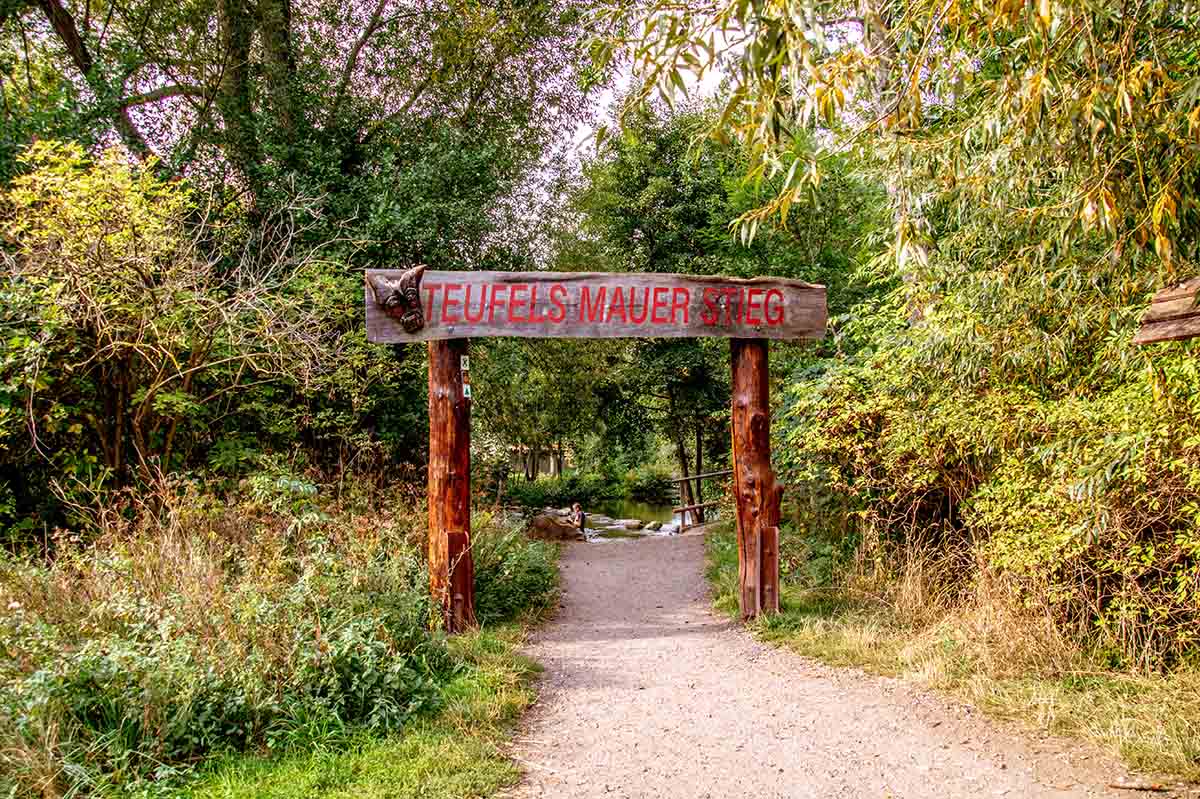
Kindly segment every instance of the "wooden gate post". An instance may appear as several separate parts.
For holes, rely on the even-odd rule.
[[[428,477],[430,587],[435,604],[441,607],[446,632],[459,632],[476,624],[474,608],[474,572],[470,546],[470,399],[464,396],[462,358],[468,354],[468,339],[448,339],[429,342],[429,415],[430,437]]]
[[[737,509],[737,533],[739,557],[740,608],[743,619],[753,618],[761,614],[779,612],[778,534],[782,489],[776,484],[770,461],[770,422],[768,356],[768,342],[764,339],[733,339],[731,344],[732,386],[732,439],[734,484]]]

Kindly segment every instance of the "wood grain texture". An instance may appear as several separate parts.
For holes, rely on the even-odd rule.
[[[402,270],[368,270],[365,294],[368,337],[373,342],[399,343],[485,336],[552,338],[730,337],[780,339],[822,338],[826,323],[826,294],[824,286],[768,277],[749,279],[645,273],[463,272],[425,271],[419,287],[425,322],[423,329],[411,334],[378,306],[370,277],[399,281]]]
[[[474,571],[470,545],[470,400],[464,397],[460,358],[468,353],[468,341],[458,340],[429,342],[429,451],[428,484],[429,521],[428,542],[430,585],[434,602],[441,606],[445,630],[454,633],[475,626],[474,595]]]
[[[1164,289],[1156,294],[1142,318],[1140,327],[1132,342],[1136,344],[1146,344],[1165,341],[1182,340],[1200,336],[1200,307],[1197,303],[1197,298],[1200,293],[1200,276],[1177,285]]]
[[[733,339],[731,343],[733,472],[739,557],[739,603],[743,620],[779,611],[778,530],[781,513],[782,486],[777,485],[770,461],[770,425],[768,343],[762,340]]]

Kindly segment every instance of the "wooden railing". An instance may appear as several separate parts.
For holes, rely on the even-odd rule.
[[[706,508],[719,506],[722,502],[715,500],[713,501],[695,503],[673,508],[673,513],[681,514],[680,532],[703,523],[702,511]],[[733,474],[732,468],[675,478],[671,479],[682,497],[683,493],[683,485],[695,481],[695,496],[702,496],[702,480],[708,478],[726,476]],[[691,513],[692,521],[690,524],[687,517]]]

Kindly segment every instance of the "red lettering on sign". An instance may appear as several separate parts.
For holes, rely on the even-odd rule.
[[[725,325],[730,326],[740,322],[741,310],[741,304],[740,300],[741,290],[736,287],[730,287],[723,290],[726,299],[725,314]],[[737,307],[735,311],[735,302]]]
[[[457,314],[451,316],[452,308],[461,304],[461,300],[453,299],[451,295],[455,292],[461,291],[463,287],[462,284],[453,283],[445,285],[444,297],[443,301],[441,319],[442,323],[452,323],[460,321]]]
[[[614,290],[607,315],[604,321],[610,322],[617,316],[618,311],[623,322],[627,321],[625,305],[625,299],[622,291],[619,287]]]
[[[784,294],[778,289],[771,289],[767,291],[765,301],[765,315],[767,324],[774,326],[783,324],[784,320]],[[772,300],[775,300],[774,313],[773,312]]]
[[[584,286],[581,293],[580,314],[580,321],[596,322],[598,312],[603,322],[603,311],[606,292],[606,287],[599,287],[595,302],[591,304],[591,292],[589,287]]]
[[[744,320],[746,324],[753,325],[759,325],[763,324],[763,320],[754,313],[762,310],[759,297],[763,294],[763,290],[759,288],[750,288],[745,295],[745,313]]]
[[[562,284],[556,283],[551,286],[550,293],[550,302],[554,306],[547,319],[553,324],[560,324],[565,320],[566,314],[566,308],[563,299],[567,293],[566,289]]]
[[[548,320],[544,312],[539,315],[537,302],[538,284],[533,284],[530,302],[530,312],[528,321],[533,324],[541,324]]]
[[[525,317],[519,316],[517,310],[526,304],[526,300],[519,295],[529,290],[528,284],[518,283],[513,283],[510,288],[510,294],[508,312],[508,320],[510,323],[517,322],[523,322],[530,321]]]
[[[636,300],[635,302],[636,288],[630,288],[629,309],[629,321],[635,324],[643,324],[646,320],[649,309],[649,298],[650,288],[643,289],[643,294],[641,306],[641,317],[635,316]]]
[[[471,310],[471,303],[472,285],[466,285],[466,295],[464,303],[464,316],[466,321],[470,323],[477,323],[482,321],[486,310],[486,305],[487,291],[485,286],[481,286],[478,310],[478,315],[473,316]]]
[[[651,317],[652,324],[664,324],[668,322],[665,312],[667,309],[669,289],[663,286],[656,286],[653,290],[653,311]],[[659,312],[661,309],[665,314],[660,317]]]
[[[433,319],[433,309],[434,297],[442,288],[441,284],[432,284],[427,284],[423,287],[427,295],[427,302],[425,315],[427,319]]]
[[[672,289],[671,324],[680,324],[676,320],[676,315],[677,311],[682,310],[682,324],[687,325],[689,322],[689,314],[690,292],[686,287],[677,287]]]
[[[704,308],[701,314],[701,321],[706,325],[711,326],[716,325],[719,317],[719,307],[716,299],[719,294],[719,290],[711,287],[705,287],[702,297]]]
[[[502,284],[500,285],[493,285],[489,306],[488,322],[493,324],[495,317],[495,313],[497,305],[507,305],[506,300],[498,300],[499,295],[502,290],[507,291],[507,286]]]

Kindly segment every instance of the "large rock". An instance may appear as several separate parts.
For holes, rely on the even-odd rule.
[[[622,519],[616,521],[615,524],[627,530],[641,530],[644,524],[638,519]]]
[[[644,529],[657,532],[663,527],[663,523],[658,521],[653,521],[647,524],[646,524]]]
[[[526,530],[528,537],[538,540],[557,541],[583,540],[584,536],[577,527],[555,515],[544,513],[533,516]]]

